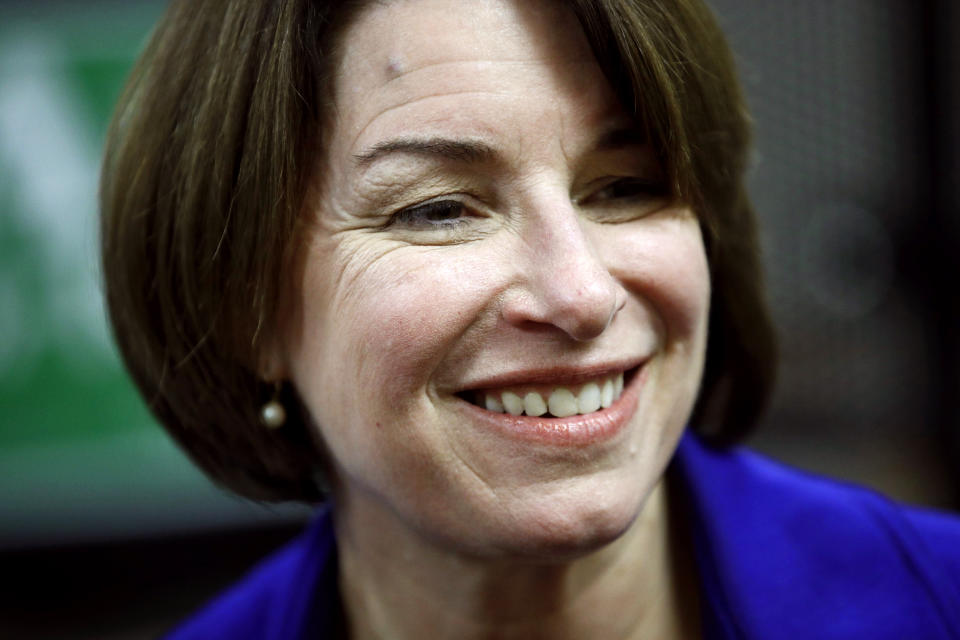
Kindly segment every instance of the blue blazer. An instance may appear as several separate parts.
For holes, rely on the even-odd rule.
[[[699,575],[703,634],[705,639],[781,639],[960,640],[960,518],[950,514],[901,506],[869,490],[797,471],[742,449],[716,450],[706,446],[690,432],[684,436],[668,472],[679,487],[688,512]],[[339,619],[336,549],[329,509],[324,508],[303,535],[262,562],[247,577],[169,635],[176,640],[221,638],[294,640],[329,637]]]

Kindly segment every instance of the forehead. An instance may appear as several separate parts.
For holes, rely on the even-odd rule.
[[[415,118],[420,124],[465,121],[479,127],[490,118],[496,118],[497,101],[535,96],[552,103],[566,96],[578,96],[602,117],[618,110],[574,15],[558,3],[541,0],[397,0],[374,4],[359,16],[344,34],[344,46],[337,75],[335,99],[338,127],[351,148]]]
[[[372,3],[353,21],[345,36],[348,51],[345,72],[363,72],[365,66],[374,71],[398,71],[409,65],[420,66],[440,62],[511,57],[519,59],[590,56],[589,48],[579,31],[579,26],[573,14],[558,3],[544,0],[392,0]]]

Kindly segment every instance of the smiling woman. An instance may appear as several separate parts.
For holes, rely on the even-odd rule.
[[[274,3],[174,2],[132,78],[111,131],[102,188],[104,265],[111,316],[128,366],[160,420],[213,479],[250,498],[320,500],[327,486],[329,503],[308,533],[180,631],[178,637],[489,637],[600,638],[777,637],[816,607],[820,618],[833,617],[810,584],[794,592],[753,573],[762,556],[738,542],[761,542],[775,565],[793,554],[794,516],[827,490],[815,513],[830,514],[861,494],[798,478],[749,456],[704,447],[731,442],[750,429],[766,401],[773,380],[774,342],[762,299],[753,219],[742,182],[748,135],[729,54],[707,10],[698,2],[451,0],[327,3],[290,1]],[[956,585],[934,575],[953,522],[934,518],[928,526],[882,502],[887,526],[929,543],[907,563],[892,560],[879,598],[926,614],[904,620],[904,634],[957,623],[944,605]],[[875,536],[876,530],[840,513],[839,549]],[[765,618],[756,595],[777,606],[796,603],[794,614]],[[867,548],[895,559],[896,543],[885,537]],[[844,611],[858,616],[878,602],[865,598]],[[824,549],[814,541],[800,556],[820,557]],[[777,512],[788,495],[799,511]],[[770,522],[740,533],[738,523]]]
[[[412,531],[474,556],[551,556],[608,542],[626,531],[661,476],[694,401],[705,351],[710,278],[697,218],[688,206],[663,195],[652,198],[610,188],[625,182],[661,182],[654,152],[636,136],[623,136],[633,123],[609,87],[573,14],[547,4],[478,4],[468,24],[444,2],[393,3],[367,11],[346,31],[334,102],[338,106],[310,212],[301,282],[268,367],[272,376],[291,380],[331,455],[341,511],[359,522],[377,522],[375,539],[360,546],[369,562],[371,544],[385,540],[393,548]],[[616,403],[560,418],[547,410],[574,387],[617,381],[626,371],[635,374]],[[513,410],[494,412],[463,401],[481,392]],[[389,39],[392,29],[408,34],[422,28],[441,37]],[[371,529],[340,520],[355,539]],[[356,560],[344,544],[343,566]]]

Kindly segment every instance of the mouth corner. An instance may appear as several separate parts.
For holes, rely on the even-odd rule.
[[[478,407],[483,408],[482,396],[483,394],[479,389],[466,389],[453,393],[453,396],[470,404]]]

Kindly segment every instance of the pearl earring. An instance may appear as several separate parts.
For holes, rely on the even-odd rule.
[[[276,429],[282,426],[286,420],[286,412],[284,406],[279,400],[280,383],[278,381],[275,386],[275,390],[272,398],[261,407],[260,414],[260,419],[264,426],[270,429]]]

